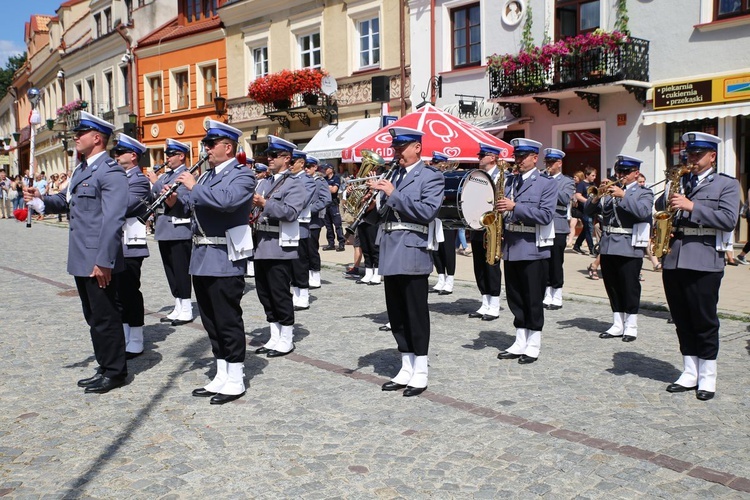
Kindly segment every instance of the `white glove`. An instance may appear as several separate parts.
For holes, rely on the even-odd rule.
[[[27,206],[34,210],[35,211],[40,214],[44,214],[45,210],[45,206],[43,201],[41,199],[37,198],[33,198],[33,199],[28,202],[27,201]]]

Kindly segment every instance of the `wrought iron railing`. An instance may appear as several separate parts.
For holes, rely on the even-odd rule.
[[[310,115],[319,115],[329,123],[331,123],[338,120],[338,107],[336,101],[329,96],[319,91],[320,92],[294,94],[288,99],[263,104],[264,111],[264,115],[288,128],[290,124],[289,118],[295,118],[309,126],[311,122]]]
[[[609,83],[622,80],[649,81],[649,41],[630,37],[625,42],[613,48],[603,47],[595,48],[582,53],[553,56],[550,64],[545,66],[540,63],[531,63],[507,74],[502,68],[492,68],[489,72],[490,98],[496,98],[513,96]]]

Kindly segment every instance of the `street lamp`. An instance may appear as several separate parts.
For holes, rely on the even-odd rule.
[[[143,136],[143,127],[137,125],[138,121],[138,116],[134,113],[130,113],[128,116],[128,123],[125,124],[124,129],[125,134],[130,136],[138,140]]]
[[[220,118],[226,114],[226,98],[219,95],[214,97],[215,112]]]

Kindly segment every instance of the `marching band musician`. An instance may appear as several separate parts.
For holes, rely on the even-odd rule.
[[[666,388],[668,392],[684,392],[697,389],[696,396],[699,400],[710,400],[715,396],[719,342],[719,321],[717,313],[719,290],[724,273],[725,249],[732,247],[727,235],[736,227],[740,201],[740,188],[737,179],[716,172],[717,149],[721,141],[720,137],[700,132],[688,132],[681,137],[686,144],[690,173],[681,177],[682,193],[673,194],[668,201],[669,205],[678,211],[674,221],[670,252],[663,258],[663,280],[666,297],[676,329],[685,368],[677,381]],[[657,204],[657,209],[664,208],[665,201],[662,197]]]
[[[421,394],[428,386],[428,353],[430,334],[430,322],[428,306],[428,279],[433,267],[431,252],[437,245],[429,241],[430,230],[429,225],[433,225],[444,196],[444,176],[434,168],[426,165],[420,159],[422,148],[421,143],[423,132],[411,128],[393,127],[389,131],[398,167],[390,179],[368,180],[368,187],[381,191],[382,212],[379,239],[381,262],[380,272],[384,278],[387,312],[394,337],[401,355],[402,365],[397,375],[382,386],[382,391],[394,391],[404,389],[403,396],[409,397]]]
[[[544,312],[543,303],[545,286],[547,282],[550,250],[554,240],[554,214],[557,201],[557,184],[553,179],[537,170],[536,165],[542,144],[529,139],[516,138],[510,141],[514,148],[514,157],[518,173],[506,180],[505,197],[496,202],[496,209],[508,213],[504,218],[503,256],[506,279],[507,302],[514,317],[514,325],[516,329],[516,340],[509,348],[498,354],[498,359],[517,359],[520,364],[534,363],[538,358],[541,346],[541,333],[544,323]]]
[[[191,322],[194,318],[191,299],[192,291],[189,270],[192,248],[192,236],[191,221],[190,217],[172,216],[164,216],[164,207],[159,207],[154,227],[154,239],[158,242],[159,250],[170,290],[175,302],[174,308],[165,318],[161,318],[160,322],[170,322],[174,327]],[[187,170],[185,163],[191,146],[167,137],[165,147],[166,165],[166,172],[157,179],[153,172],[145,173],[153,185],[151,192],[153,196],[158,197],[165,185],[171,185],[178,176]],[[187,196],[188,192],[186,187],[180,185],[177,189],[178,196]]]
[[[166,200],[168,216],[187,217],[192,214],[193,244],[189,271],[193,278],[193,284],[203,324],[207,332],[216,362],[216,374],[209,384],[192,392],[195,397],[211,397],[210,404],[221,405],[239,398],[245,394],[244,367],[246,344],[241,302],[245,286],[244,277],[247,256],[253,251],[248,221],[255,184],[254,174],[236,159],[240,130],[218,121],[208,120],[206,136],[201,140],[206,151],[209,168],[197,181],[189,171],[182,171],[175,180],[187,189],[183,194],[174,193]]]
[[[589,198],[584,205],[584,213],[591,216],[601,212],[603,218],[600,248],[602,276],[613,313],[613,324],[607,331],[600,334],[599,338],[608,339],[620,337],[623,342],[631,342],[637,339],[637,321],[640,303],[641,287],[639,279],[645,252],[650,236],[650,225],[653,203],[653,191],[636,183],[642,160],[628,156],[619,155],[614,170],[619,182],[600,188],[598,195]],[[606,189],[606,193],[602,193],[601,189]]]
[[[500,313],[500,298],[502,274],[499,261],[492,265],[486,263],[485,230],[472,230],[470,238],[472,253],[474,274],[477,285],[482,296],[482,306],[475,312],[469,314],[469,318],[480,318],[484,321],[489,321],[497,319]],[[497,181],[500,172],[498,166],[498,159],[500,155],[500,148],[479,142],[479,150],[478,154],[479,162],[478,168],[486,172],[492,179],[493,183]]]
[[[261,211],[255,226],[256,249],[255,256],[256,288],[259,300],[263,306],[270,329],[270,338],[265,345],[255,350],[256,354],[265,354],[270,358],[283,356],[292,352],[295,348],[293,341],[293,327],[295,319],[293,302],[290,290],[292,275],[292,261],[298,258],[298,243],[299,237],[298,218],[304,207],[306,198],[305,187],[301,180],[291,175],[290,167],[295,144],[270,134],[268,140],[269,176],[259,185],[253,201],[256,211]]]
[[[321,287],[321,261],[319,247],[319,243],[321,228],[323,227],[326,208],[332,203],[332,199],[328,184],[322,173],[318,171],[319,165],[319,160],[313,156],[307,154],[307,161],[305,167],[306,174],[315,181],[315,187],[317,194],[311,206],[311,220],[309,225],[310,235],[308,239],[309,273],[309,288],[316,289]]]
[[[117,276],[117,300],[120,307],[126,346],[126,359],[132,359],[143,353],[144,345],[143,331],[144,321],[144,305],[143,296],[140,290],[141,282],[141,270],[143,259],[150,256],[146,240],[146,227],[136,218],[145,214],[150,195],[151,185],[146,176],[142,173],[138,164],[141,156],[148,150],[145,145],[125,134],[120,133],[116,144],[112,151],[114,158],[125,170],[128,181],[128,198],[126,214],[126,222],[123,228],[123,247],[125,270]]]
[[[76,151],[85,158],[76,166],[67,189],[57,194],[42,196],[35,187],[24,188],[24,200],[39,213],[62,213],[70,209],[69,245],[67,271],[74,276],[85,319],[89,326],[94,353],[99,366],[94,376],[78,381],[78,386],[85,388],[85,393],[105,393],[125,384],[127,373],[125,341],[121,319],[116,303],[116,275],[123,270],[122,227],[125,222],[128,191],[128,182],[123,168],[107,154],[106,147],[115,126],[81,110],[79,124],[73,129]]]
[[[566,153],[558,149],[549,148],[545,150],[545,160],[547,174],[557,182],[557,201],[554,218],[555,230],[555,236],[554,243],[550,249],[551,253],[547,285],[543,302],[545,308],[551,310],[557,310],[562,308],[562,289],[564,282],[564,274],[563,269],[565,248],[570,229],[568,220],[570,203],[575,191],[575,184],[572,178],[562,174],[563,159]]]
[[[435,269],[438,274],[438,281],[429,292],[441,295],[447,295],[452,294],[454,285],[454,278],[456,267],[456,241],[458,229],[450,229],[443,227],[443,232],[444,240],[440,242],[436,251],[433,251],[433,258],[435,265]],[[431,165],[439,170],[443,171],[443,167],[448,163],[449,157],[437,151],[433,151],[431,161]]]
[[[305,199],[302,210],[299,214],[297,219],[299,224],[298,258],[292,260],[292,271],[291,282],[293,294],[293,306],[295,311],[305,310],[309,309],[309,239],[310,235],[309,226],[311,221],[312,205],[317,197],[316,185],[314,180],[306,174],[304,169],[307,159],[306,152],[294,148],[292,155],[290,169],[291,176],[301,181],[305,191]]]
[[[378,221],[378,210],[375,209],[375,202],[368,197],[363,200],[367,206],[366,211],[356,228],[356,237],[354,246],[359,248],[364,261],[365,271],[364,276],[356,280],[356,284],[363,284],[376,286],[381,284],[382,280],[379,270],[379,246],[377,242],[377,236],[379,228]],[[344,193],[344,199],[351,195],[352,190],[354,189],[352,185],[348,185]],[[382,172],[377,172],[373,171],[372,174],[379,174]],[[354,269],[356,267],[356,254]],[[360,173],[362,166],[360,165]]]

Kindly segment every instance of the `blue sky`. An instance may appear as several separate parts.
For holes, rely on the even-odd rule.
[[[3,8],[0,14],[0,67],[5,67],[8,57],[25,51],[24,34],[24,23],[27,22],[32,14],[44,14],[54,16],[55,11],[64,0],[6,0],[3,4]]]

